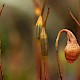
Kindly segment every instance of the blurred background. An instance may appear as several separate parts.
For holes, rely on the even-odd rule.
[[[2,6],[4,2],[6,4],[3,11],[1,16],[0,17],[0,31],[2,42],[2,66],[5,78],[5,80],[37,80],[37,63],[36,58],[35,51],[33,43],[34,39],[33,40],[33,35],[35,23],[35,12],[34,1],[32,0],[0,0],[0,9]],[[70,9],[75,16],[78,21],[80,21],[80,0],[45,0],[47,1],[46,4],[44,15],[43,17],[45,17],[47,10],[48,6],[49,7],[51,8],[49,16],[47,22],[46,28],[48,35],[49,40],[47,41],[49,42],[48,47],[49,45],[48,52],[48,64],[49,80],[59,80],[58,66],[57,63],[55,48],[55,41],[58,33],[60,29],[66,28],[72,31],[76,37],[78,41],[79,45],[80,43],[80,37],[79,39],[80,33],[80,28],[72,18],[69,13],[68,8],[70,8]],[[75,64],[69,64],[65,59],[64,53],[64,49],[66,45],[67,37],[66,39],[66,34],[62,34],[62,35],[59,42],[59,51],[61,62],[63,73],[64,79],[67,80],[80,80],[80,58],[79,60],[80,56],[74,63]],[[39,0],[39,3],[42,8],[43,0]]]

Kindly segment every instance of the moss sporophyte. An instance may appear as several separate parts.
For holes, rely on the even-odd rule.
[[[48,50],[48,36],[46,30],[46,24],[47,20],[50,10],[50,8],[48,8],[47,14],[44,20],[41,31],[40,35],[40,39],[41,49],[41,53],[43,61],[44,67],[44,80],[48,80],[48,72],[47,65],[48,67],[47,62]]]
[[[66,32],[67,34],[67,39],[68,37],[67,44],[64,50],[65,56],[66,59],[68,63],[72,64],[75,60],[77,60],[78,57],[80,53],[80,47],[75,36],[74,35],[70,30],[66,29],[61,29],[63,30],[60,30],[56,39],[56,46],[55,44],[56,48],[56,54],[58,65],[59,71],[60,79],[63,80],[62,71],[60,61],[58,50],[58,43],[60,36],[62,32]]]
[[[50,8],[48,8],[47,14],[43,22],[43,12],[44,12],[44,7],[45,7],[46,0],[44,0],[44,4],[43,4],[42,10],[41,10],[41,13],[36,23],[36,26],[35,26],[35,34],[37,35],[35,37],[36,38],[36,44],[38,49],[39,50],[37,55],[38,55],[38,61],[39,61],[38,69],[39,69],[38,72],[40,72],[38,77],[39,77],[39,80],[42,80],[42,63],[41,63],[41,59],[44,65],[44,80],[48,80],[48,77],[47,77],[47,65],[46,64],[47,64],[46,58],[47,59],[47,55],[48,55],[48,37],[46,32],[46,22],[50,11]],[[40,53],[42,53],[40,54]],[[45,56],[46,56],[46,57]],[[44,58],[45,57],[45,58]]]
[[[34,46],[35,45],[36,45],[35,49],[36,47],[36,54],[37,62],[38,76],[38,80],[42,80],[42,69],[41,58],[41,54],[40,41],[40,35],[42,27],[43,21],[43,15],[46,2],[46,0],[44,0],[44,2],[41,10],[40,6],[37,7],[36,5],[37,8],[35,9],[40,9],[37,11],[41,11],[37,14],[35,15],[38,16],[39,15],[38,19],[35,26],[35,38],[36,38]],[[36,0],[34,1],[38,3],[38,0]]]

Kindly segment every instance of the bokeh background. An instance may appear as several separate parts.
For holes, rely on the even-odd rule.
[[[33,0],[0,0],[0,6],[1,8],[4,2],[6,4],[3,11],[2,15],[0,18],[0,31],[2,42],[2,56],[1,58],[2,62],[2,66],[5,78],[5,80],[37,80],[37,63],[36,58],[35,51],[33,43],[34,39],[33,40],[33,35],[35,23],[35,9]],[[70,8],[72,12],[78,20],[79,22],[80,20],[80,0],[47,0],[45,9],[44,16],[45,17],[48,6],[49,7],[51,8],[49,16],[47,22],[46,29],[48,34],[49,42],[48,47],[49,45],[48,53],[48,57],[47,59],[49,76],[49,80],[59,80],[58,66],[57,63],[55,49],[55,42],[57,35],[59,31],[60,30],[64,28],[70,29],[73,32],[77,39],[79,44],[80,44],[80,29],[79,27],[71,17],[68,11],[68,8]],[[66,34],[62,34],[62,35],[59,42],[59,51],[61,62],[63,73],[64,79],[67,80],[80,80],[80,61],[79,57],[77,61],[74,62],[74,64],[69,64],[65,59],[64,53],[64,49],[66,45],[67,37],[66,39]],[[39,0],[39,3],[42,8],[43,0]]]

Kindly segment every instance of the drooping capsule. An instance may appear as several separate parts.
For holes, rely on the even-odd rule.
[[[73,63],[76,59],[77,61],[77,59],[80,54],[80,47],[78,43],[77,42],[76,38],[73,33],[69,30],[65,29],[67,32],[68,41],[67,42],[67,46],[65,48],[65,57],[68,63]]]
[[[65,56],[66,59],[68,63],[72,63],[77,60],[77,59],[80,54],[80,47],[75,36],[74,35],[70,30],[66,29],[63,29],[59,31],[56,41],[56,53],[58,62],[59,62],[58,49],[58,43],[60,36],[62,32],[66,32],[67,34],[67,39],[68,37],[67,44],[64,50]]]
[[[65,48],[65,57],[68,63],[72,63],[76,60],[77,60],[78,57],[80,53],[80,49],[79,45],[73,44],[67,44],[67,46]]]
[[[46,33],[44,26],[41,31],[40,38],[41,46],[41,50],[42,56],[47,56],[48,54],[48,37]]]

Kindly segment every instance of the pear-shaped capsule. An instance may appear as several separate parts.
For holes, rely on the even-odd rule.
[[[76,60],[77,60],[78,57],[80,53],[80,47],[78,43],[77,42],[76,38],[71,31],[67,30],[67,38],[68,36],[67,46],[65,48],[65,57],[68,63],[72,63]]]

